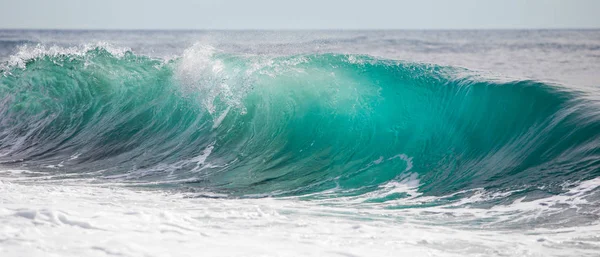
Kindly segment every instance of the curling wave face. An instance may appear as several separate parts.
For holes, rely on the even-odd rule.
[[[55,179],[91,178],[98,182],[112,182],[218,193],[231,197],[284,196],[304,196],[309,199],[356,197],[362,201],[377,203],[406,199],[437,197],[439,203],[474,197],[480,189],[502,197],[487,197],[483,204],[507,203],[523,197],[533,200],[567,192],[579,182],[594,180],[600,176],[600,102],[593,93],[535,81],[506,81],[482,77],[463,69],[380,59],[360,55],[322,54],[273,57],[224,53],[208,46],[197,45],[186,50],[181,57],[168,60],[156,59],[102,45],[71,49],[35,47],[23,49],[2,66],[0,81],[0,165],[42,171]]]

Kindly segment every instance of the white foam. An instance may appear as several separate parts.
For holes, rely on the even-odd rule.
[[[398,158],[406,162],[406,166],[405,171],[408,171],[412,169],[413,167],[412,157],[409,157],[405,154],[399,154],[390,158],[388,158],[388,160],[392,160]]]
[[[204,256],[593,256],[599,247],[598,226],[576,227],[565,229],[503,230],[460,229],[452,226],[422,223],[423,211],[432,211],[436,209],[404,210],[388,210],[376,208],[357,208],[353,206],[330,206],[292,199],[224,199],[188,198],[184,195],[77,184],[33,184],[25,185],[6,183],[0,185],[0,256],[101,256],[113,255],[132,256],[196,256],[200,253]],[[446,220],[459,219],[445,214]],[[437,216],[425,215],[429,220]]]
[[[46,56],[52,57],[63,56],[83,56],[90,51],[98,48],[106,50],[114,56],[120,58],[124,56],[127,51],[132,51],[128,48],[117,47],[105,42],[96,42],[96,43],[80,45],[81,46],[63,47],[54,45],[48,46],[42,44],[32,45],[34,46],[26,45],[19,46],[17,53],[9,57],[7,63],[1,64],[0,69],[4,70],[12,67],[25,68],[25,64],[29,61]]]
[[[225,111],[222,112],[217,119],[214,120],[213,124],[212,129],[215,129],[220,126],[220,125],[225,118],[229,112],[231,107],[229,106],[228,106]]]
[[[200,97],[199,101],[201,102],[210,114],[215,115],[218,113],[216,102],[217,100],[224,101],[227,106],[240,108],[244,113],[244,108],[241,101],[244,96],[248,83],[244,77],[238,78],[239,74],[228,73],[224,62],[215,55],[220,52],[215,48],[209,45],[197,43],[191,47],[186,49],[178,60],[175,72],[175,76],[181,85],[182,89],[185,94],[191,93]],[[219,117],[215,119],[215,124],[219,124]],[[230,87],[231,82],[236,88]],[[226,115],[228,110],[221,113]]]
[[[190,161],[196,163],[196,167],[191,171],[196,171],[194,172],[201,171],[203,167],[204,168],[206,160],[211,153],[214,148],[214,141],[213,143],[209,145],[203,150],[202,154],[191,159]]]

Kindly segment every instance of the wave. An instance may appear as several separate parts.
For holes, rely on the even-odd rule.
[[[518,197],[538,198],[567,191],[564,186],[600,177],[600,103],[593,93],[537,81],[511,81],[487,78],[465,69],[382,59],[362,55],[322,54],[273,57],[223,53],[209,46],[197,45],[186,50],[181,56],[167,60],[156,59],[106,45],[91,45],[77,48],[24,47],[0,68],[0,165],[42,171],[56,178],[90,178],[100,182],[110,181],[191,190],[206,190],[231,196],[264,196],[317,195],[331,197],[363,195],[386,191],[368,200],[376,202],[419,196],[452,196],[477,189]]]

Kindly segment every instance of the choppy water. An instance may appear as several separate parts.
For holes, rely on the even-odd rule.
[[[600,30],[564,31],[390,31],[328,32],[319,31],[265,32],[0,31],[0,163],[1,169],[0,250],[10,255],[116,255],[137,256],[192,255],[202,248],[209,255],[279,256],[330,255],[362,256],[412,254],[419,256],[597,256],[600,252],[600,78]]]

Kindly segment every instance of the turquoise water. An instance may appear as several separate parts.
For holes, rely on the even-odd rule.
[[[600,30],[452,31],[36,31],[0,30],[0,256],[107,256],[185,256],[201,252],[209,256],[595,256],[600,249],[600,72]]]
[[[55,172],[55,178],[92,177],[99,182],[120,182],[132,185],[208,191],[231,197],[302,196],[312,199],[358,196],[381,190],[392,182],[410,183],[417,191],[368,196],[364,202],[387,202],[417,196],[437,196],[442,204],[471,195],[469,190],[479,189],[507,195],[480,204],[508,203],[518,198],[536,199],[567,192],[567,185],[600,177],[600,103],[595,93],[544,82],[492,78],[461,68],[409,62],[352,54],[305,54],[271,57],[225,53],[208,46],[198,45],[186,50],[182,56],[168,60],[141,55],[128,51],[116,52],[102,46],[92,47],[78,52],[44,53],[4,67],[0,80],[1,109],[0,148],[2,165]]]

